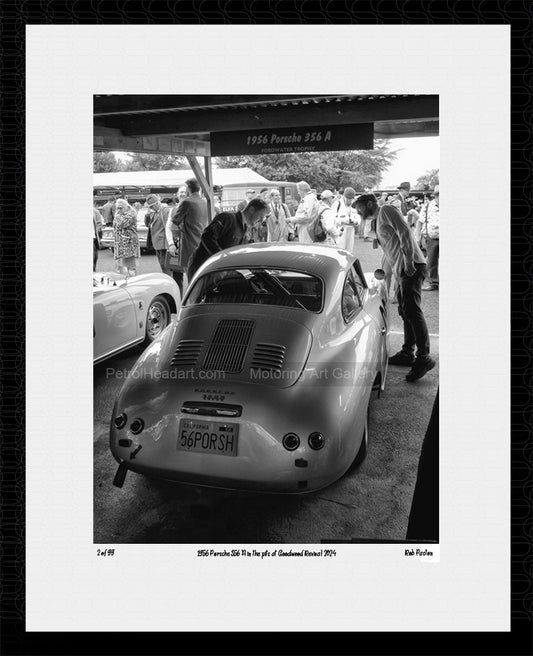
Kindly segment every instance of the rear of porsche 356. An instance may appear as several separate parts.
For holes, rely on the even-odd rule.
[[[277,492],[303,492],[322,487],[338,476],[335,450],[327,442],[334,422],[320,401],[321,390],[301,384],[313,341],[309,325],[292,310],[273,312],[270,306],[255,307],[253,313],[228,308],[216,313],[207,305],[189,308],[140,358],[121,391],[113,412],[110,441],[112,453],[120,464],[114,484],[121,486],[128,470],[155,477],[203,485]]]

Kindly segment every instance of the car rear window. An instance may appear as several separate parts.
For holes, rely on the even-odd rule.
[[[206,274],[197,280],[191,289],[183,305],[242,303],[242,304],[259,304],[299,308],[312,312],[319,312],[322,306],[323,290],[322,281],[318,278],[307,273],[286,270],[261,268],[241,268],[217,271]]]

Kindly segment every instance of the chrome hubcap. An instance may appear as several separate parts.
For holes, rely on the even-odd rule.
[[[150,307],[148,314],[148,324],[147,331],[151,337],[155,337],[167,326],[167,315],[166,310],[162,304],[158,303],[153,303]]]

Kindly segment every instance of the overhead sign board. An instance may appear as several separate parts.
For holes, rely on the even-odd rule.
[[[211,150],[211,156],[271,154],[372,149],[374,136],[373,122],[360,124],[333,125],[305,127],[265,129],[227,132],[214,132],[210,134]]]

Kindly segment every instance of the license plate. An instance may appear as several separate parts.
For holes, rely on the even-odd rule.
[[[204,421],[196,419],[181,419],[179,426],[179,435],[176,449],[191,452],[208,453],[212,454],[230,456],[237,456],[238,430],[240,425],[231,423],[230,424],[219,421]]]

